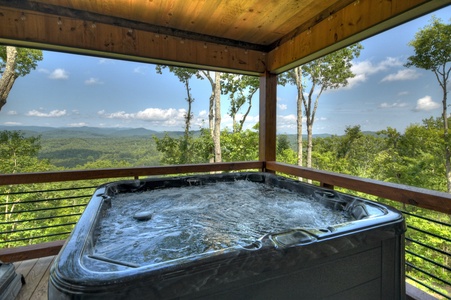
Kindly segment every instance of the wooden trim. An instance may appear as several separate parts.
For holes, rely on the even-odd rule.
[[[140,176],[162,175],[192,173],[197,173],[219,171],[232,171],[248,169],[255,169],[262,170],[264,166],[263,162],[257,161],[251,162],[242,162],[226,163],[204,164],[179,165],[167,166],[144,167],[132,168],[108,169],[88,170],[62,171],[35,173],[7,174],[0,175],[0,185],[29,184],[34,183],[56,182],[95,179],[102,179],[124,177],[138,178]]]
[[[260,83],[259,126],[259,159],[262,161],[276,161],[276,133],[277,89],[277,75],[267,73],[260,77]]]
[[[279,74],[292,68],[298,66],[365,39],[418,17],[451,4],[451,0],[395,0],[385,1],[363,0],[357,0],[345,7],[334,13],[327,18],[299,33],[301,28],[291,33],[282,39],[277,47],[268,53],[268,71]]]
[[[267,52],[269,48],[263,45],[255,44],[213,36],[162,26],[126,19],[109,15],[79,10],[59,5],[55,5],[48,3],[41,3],[34,1],[22,1],[0,0],[0,6],[4,6],[13,9],[24,11],[31,11],[48,15],[52,15],[64,18],[69,18],[76,19],[97,24],[101,23],[116,26],[120,25],[122,27],[137,29],[161,35],[167,35],[183,39],[188,39],[232,47],[235,47],[263,52]],[[346,0],[350,2],[355,0]]]
[[[11,248],[0,249],[0,261],[5,262],[13,262],[44,257],[49,256],[57,255],[63,246],[66,240],[57,241],[44,243],[26,246]]]
[[[240,44],[230,46],[217,43],[159,33],[159,29],[153,32],[148,28],[142,26],[125,27],[112,24],[83,20],[65,16],[49,15],[34,11],[22,10],[0,6],[0,43],[24,47],[37,48],[104,57],[159,64],[164,64],[232,72],[254,75],[258,75],[266,71],[266,52],[246,48]]]
[[[381,197],[407,204],[448,214],[451,214],[451,194],[420,188],[398,184],[363,178],[302,167],[272,161],[266,163],[266,169],[274,171],[297,176],[314,180],[324,184],[346,188],[357,191]]]

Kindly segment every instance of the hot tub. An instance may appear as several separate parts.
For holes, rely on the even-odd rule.
[[[404,273],[404,240],[405,224],[402,215],[394,209],[371,201],[267,173],[248,172],[204,175],[111,182],[97,189],[68,240],[51,267],[48,299],[295,299],[403,299],[405,294]]]

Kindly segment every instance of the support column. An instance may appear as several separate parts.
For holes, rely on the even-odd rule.
[[[277,75],[267,72],[260,77],[260,94],[259,117],[259,159],[264,162],[269,161],[276,161],[276,123],[277,101]]]

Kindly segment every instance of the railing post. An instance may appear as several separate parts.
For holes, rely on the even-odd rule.
[[[333,190],[334,189],[334,185],[328,184],[329,183],[320,182],[320,185],[321,187]]]
[[[264,162],[269,161],[276,161],[276,119],[277,85],[277,75],[267,72],[260,77],[260,92],[259,115],[259,160]]]

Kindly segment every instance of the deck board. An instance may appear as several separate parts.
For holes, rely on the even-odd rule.
[[[16,298],[16,300],[47,300],[47,288],[50,269],[50,266],[56,256],[49,256],[36,259],[29,260],[13,263],[16,267],[16,272],[23,275],[26,283],[23,285],[19,293]]]

